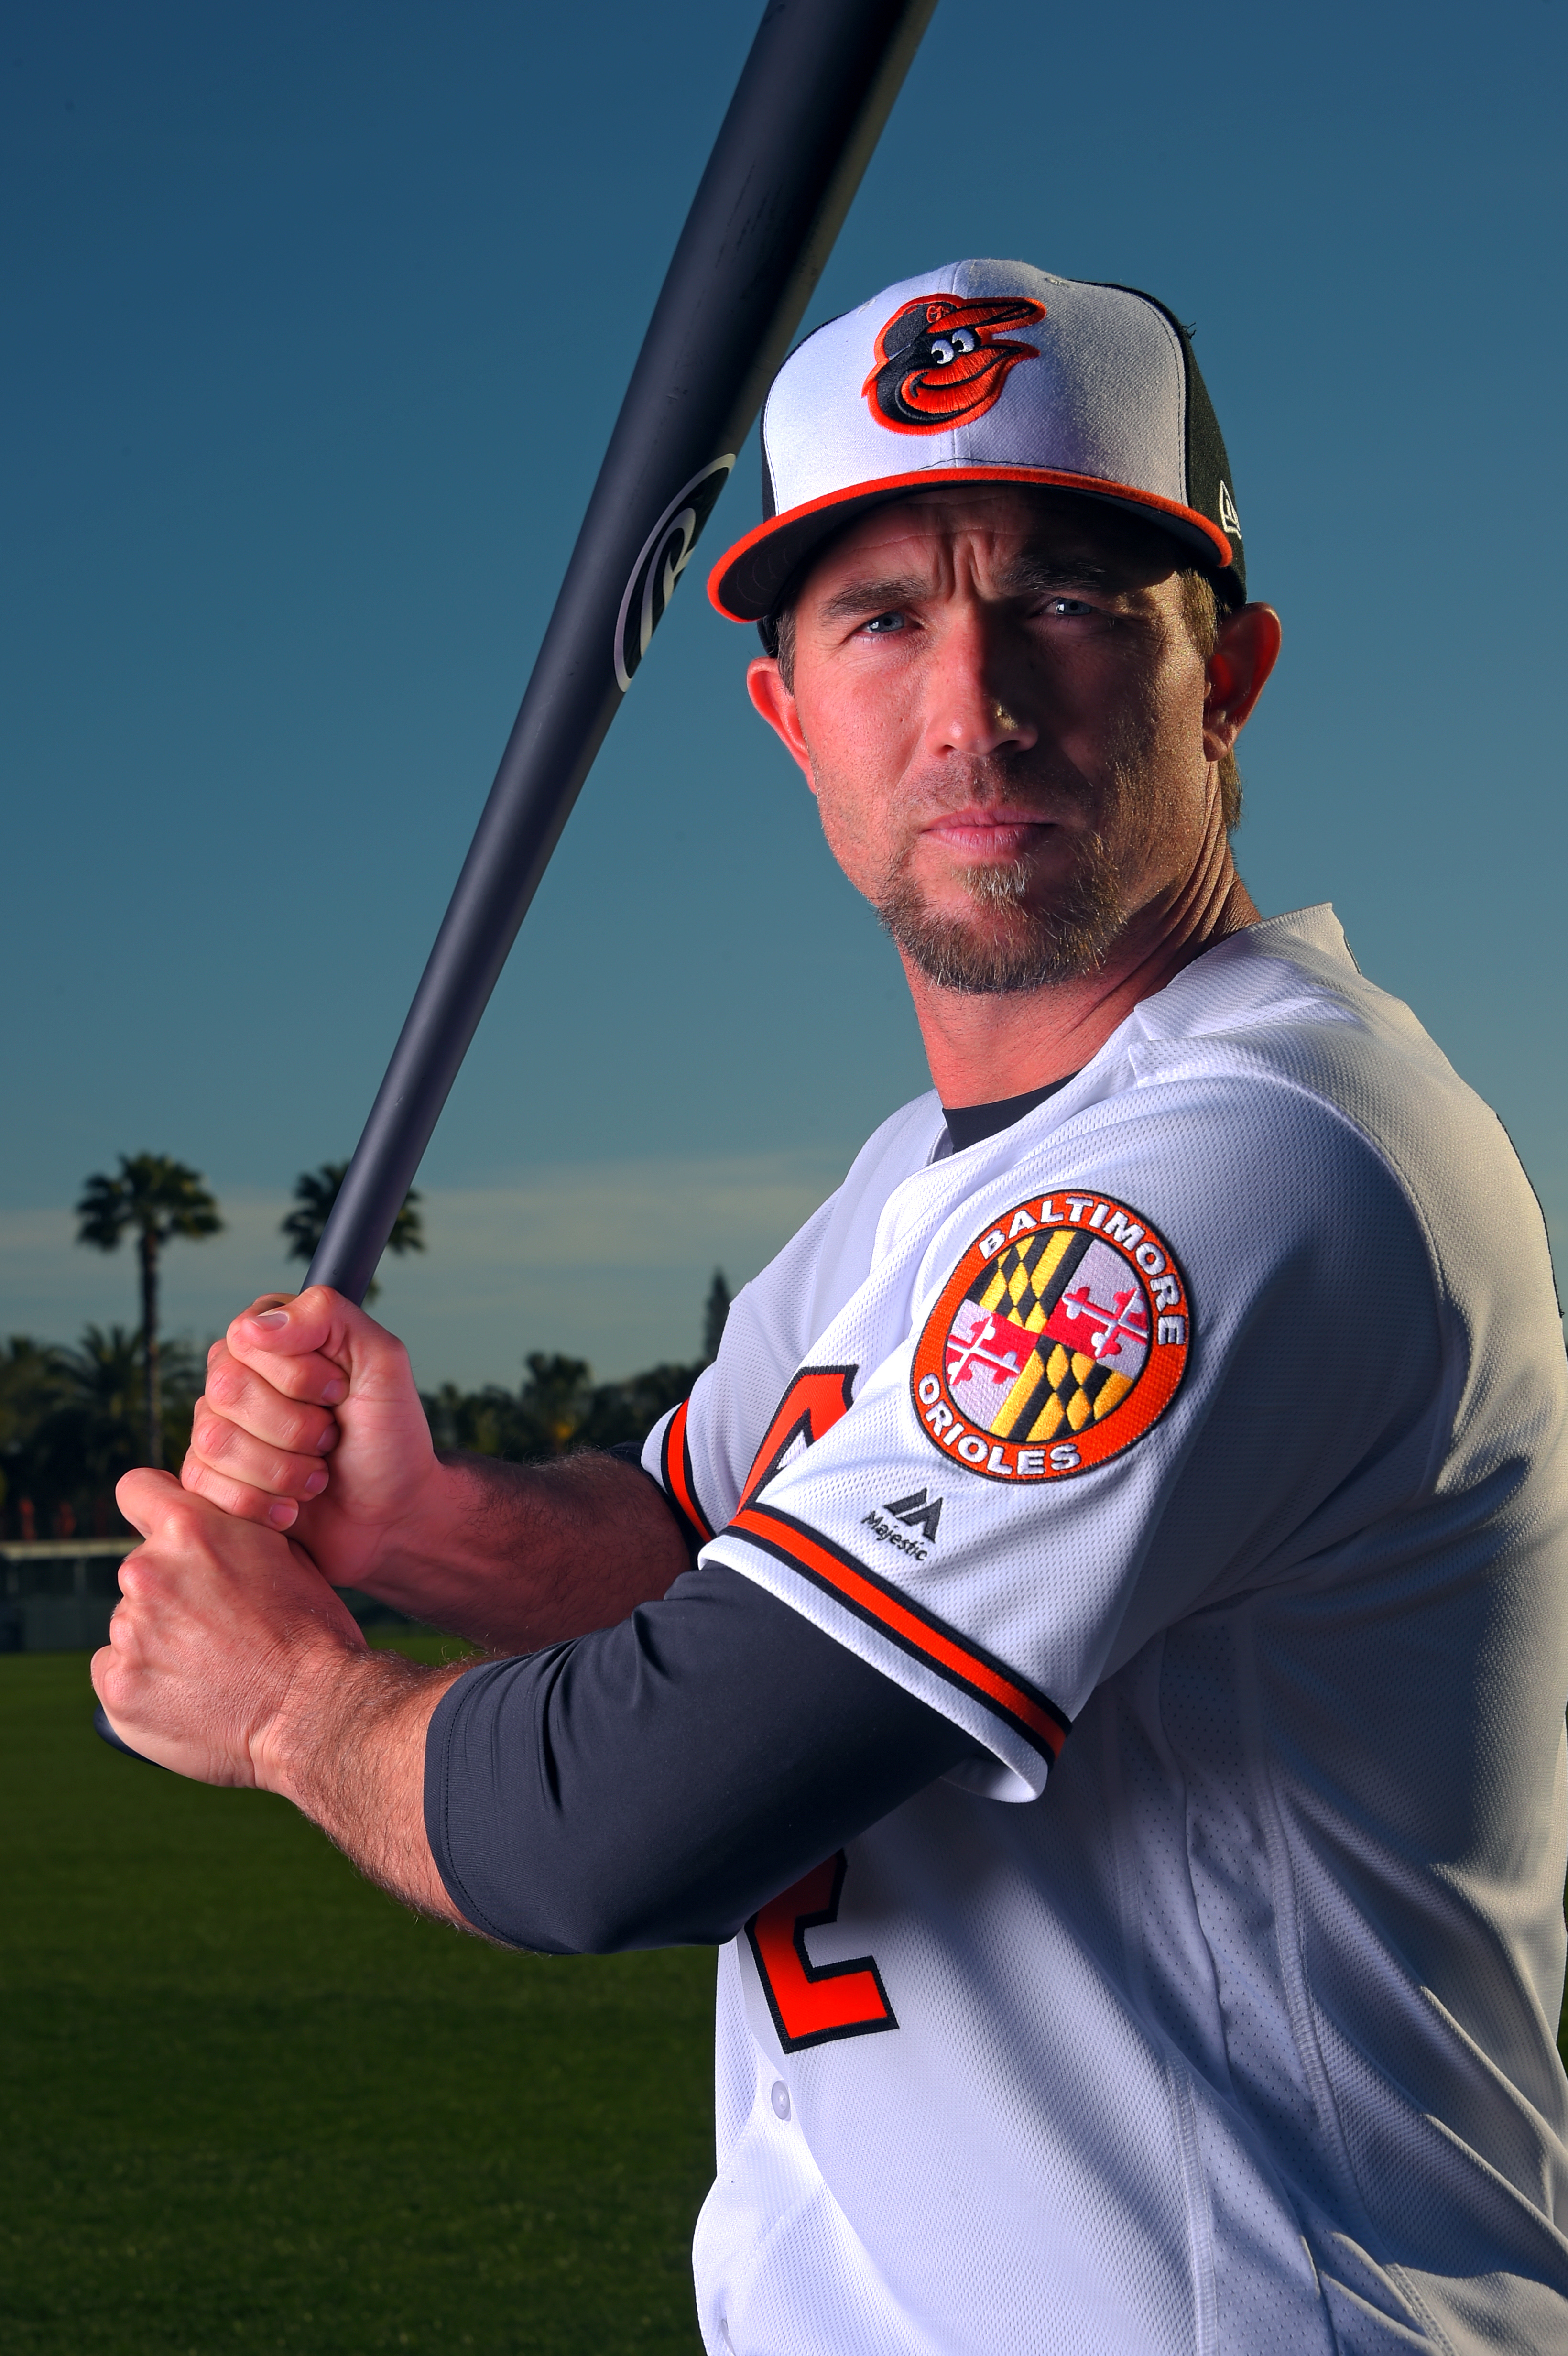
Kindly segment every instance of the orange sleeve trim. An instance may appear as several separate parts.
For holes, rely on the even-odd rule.
[[[1202,512],[1157,494],[1110,479],[1058,470],[999,465],[935,466],[850,485],[765,519],[724,552],[709,573],[708,593],[712,605],[728,619],[743,622],[756,617],[734,612],[724,601],[724,578],[731,569],[755,548],[806,517],[837,507],[857,505],[901,490],[935,489],[947,483],[1013,482],[1088,492],[1167,514],[1200,531],[1212,546],[1221,568],[1232,563],[1234,552],[1227,535]]]
[[[661,1479],[667,1493],[699,1547],[712,1539],[713,1530],[699,1504],[694,1483],[688,1432],[689,1399],[681,1401],[667,1424],[661,1449]]]
[[[1072,1722],[1045,1696],[955,1630],[915,1607],[905,1594],[880,1578],[850,1554],[779,1509],[755,1504],[741,1507],[728,1528],[806,1576],[906,1651],[976,1697],[1029,1740],[1050,1763],[1058,1757]]]

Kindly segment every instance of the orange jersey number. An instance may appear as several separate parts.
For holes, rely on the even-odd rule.
[[[782,2045],[789,2051],[842,2038],[898,2028],[875,1959],[869,1955],[829,1965],[814,1965],[805,1949],[806,1933],[837,1921],[847,1861],[842,1850],[816,1868],[759,1912],[744,1927]]]
[[[853,1379],[858,1370],[855,1366],[805,1367],[795,1376],[779,1406],[755,1457],[736,1511],[746,1505],[775,1473],[795,1440],[809,1448],[846,1413],[851,1402]]]

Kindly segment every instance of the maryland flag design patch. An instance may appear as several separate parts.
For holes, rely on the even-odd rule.
[[[922,1331],[911,1377],[915,1408],[933,1446],[986,1477],[1009,1481],[1059,1480],[1103,1462],[1141,1439],[1170,1402],[1184,1377],[1189,1346],[1190,1312],[1186,1285],[1168,1244],[1128,1205],[1093,1193],[1035,1195],[1005,1214],[966,1250]]]

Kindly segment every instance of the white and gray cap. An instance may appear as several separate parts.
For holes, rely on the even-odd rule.
[[[1061,278],[1022,262],[968,259],[903,281],[816,330],[784,362],[762,415],[764,520],[725,552],[709,577],[711,602],[732,620],[764,622],[810,553],[862,509],[945,482],[1006,481],[1059,487],[1142,513],[1172,534],[1232,599],[1246,596],[1241,534],[1223,442],[1185,328],[1161,303],[1138,290]]]

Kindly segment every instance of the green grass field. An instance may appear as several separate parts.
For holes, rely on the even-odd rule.
[[[118,1758],[92,1739],[84,1655],[0,1657],[0,1788],[4,1794],[4,1910],[0,1916],[0,2351],[10,2356],[211,2356],[213,2351],[478,2351],[545,2356],[699,2350],[689,2279],[689,2233],[710,2172],[712,1954],[703,1951],[568,1961],[512,1957],[410,1917],[370,1889],[283,1802],[199,1788]]]
[[[711,2172],[712,1954],[698,1950],[603,1960],[515,1958],[410,1917],[370,1888],[283,1802],[193,1786],[114,1755],[91,1737],[85,1655],[0,1657],[0,1774],[4,1797],[4,1908],[0,1917],[0,2350],[15,2356],[211,2356],[211,2351],[698,2351],[689,2270],[690,2229]]]

